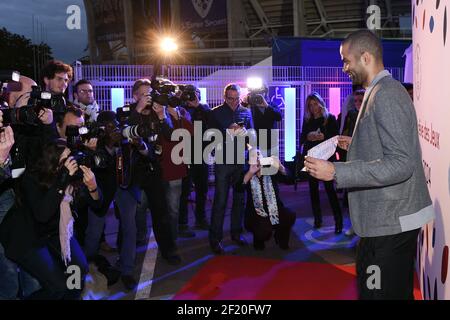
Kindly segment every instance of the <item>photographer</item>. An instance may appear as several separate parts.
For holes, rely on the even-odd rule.
[[[83,79],[75,83],[74,90],[74,97],[75,99],[74,104],[80,107],[81,111],[82,109],[86,124],[87,123],[94,123],[97,119],[100,108],[96,101],[95,102],[94,91],[91,82],[87,80]]]
[[[84,279],[87,272],[87,265],[85,256],[76,239],[72,236],[73,220],[72,212],[83,203],[87,203],[93,208],[101,206],[101,199],[95,177],[91,170],[84,166],[78,166],[77,162],[70,155],[71,151],[64,146],[54,143],[50,143],[43,148],[43,152],[33,166],[27,170],[20,180],[16,202],[0,227],[1,240],[7,256],[32,275],[40,282],[42,289],[32,294],[30,299],[79,299],[84,286]],[[68,289],[67,280],[66,268],[69,264],[77,266],[81,274],[81,288]]]
[[[96,150],[97,142],[97,138],[93,137],[86,141],[82,141],[80,136],[69,137],[69,140],[74,139],[79,141],[78,145],[70,141],[67,141],[67,128],[79,128],[84,127],[84,120],[82,111],[80,109],[73,107],[67,107],[67,108],[63,116],[58,118],[57,124],[56,124],[58,133],[61,140],[65,141],[69,149],[75,149],[73,151],[80,151],[88,157],[93,155]],[[79,243],[84,247],[84,242],[86,230],[88,222],[88,206],[78,208],[79,212],[79,216],[75,223],[76,236]]]
[[[61,116],[63,116],[67,105],[65,97],[66,90],[73,76],[73,71],[71,66],[60,61],[56,60],[52,60],[47,63],[42,70],[41,83],[42,88],[45,88],[45,91],[52,93],[51,108],[54,114],[54,118],[57,122]]]
[[[163,136],[158,137],[158,141],[161,145],[162,151],[159,159],[162,171],[162,177],[164,185],[164,189],[170,218],[173,237],[176,239],[178,235],[185,237],[192,237],[196,234],[186,229],[182,230],[178,230],[180,203],[180,198],[182,194],[182,185],[183,179],[187,177],[188,171],[188,166],[184,163],[178,164],[174,164],[171,157],[173,148],[178,145],[178,141],[172,141]],[[191,137],[193,137],[193,126],[190,115],[185,109],[179,106],[175,106],[169,103],[167,109],[170,119],[173,124],[173,129],[185,129],[189,131]]]
[[[0,300],[14,300],[18,297],[27,297],[34,292],[38,290],[40,286],[38,282],[26,272],[22,270],[18,271],[18,266],[6,257],[2,244],[0,244]],[[11,127],[2,128],[2,113],[0,110],[0,127],[3,132],[0,132],[0,219],[0,226],[9,209],[13,206],[15,195],[10,182],[11,173],[10,166],[10,159],[9,152],[14,143],[14,136]]]
[[[272,155],[272,148],[278,148],[278,140],[275,141],[276,145],[272,146],[271,138],[273,130],[275,130],[278,122],[282,121],[282,116],[281,112],[277,106],[269,104],[268,99],[268,87],[264,86],[260,88],[250,88],[248,96],[245,98],[247,106],[251,109],[255,129],[258,133],[257,147],[261,149],[262,148],[263,153],[267,153],[267,157]],[[261,140],[261,133],[263,129],[267,130],[267,139],[263,143]]]
[[[178,254],[174,236],[172,234],[166,199],[161,196],[161,192],[164,188],[161,169],[160,165],[156,158],[141,158],[139,172],[140,182],[140,186],[144,192],[151,212],[152,224],[156,241],[161,252],[161,256],[170,264],[176,265],[180,263],[181,259]],[[157,136],[162,137],[170,141],[173,127],[165,107],[153,101],[150,95],[152,83],[146,79],[140,79],[135,82],[132,92],[135,103],[129,106],[131,110],[130,125],[150,125]],[[149,144],[151,153],[159,153],[161,147],[153,142]],[[146,227],[146,223],[139,223],[138,228]],[[138,222],[140,217],[137,217]]]
[[[9,109],[4,110],[4,113],[8,112],[9,116],[3,115],[4,119],[9,121],[14,127],[15,146],[13,147],[11,156],[13,164],[13,169],[17,169],[17,174],[14,173],[14,178],[21,174],[26,167],[36,160],[40,153],[43,145],[57,138],[57,131],[53,124],[54,120],[54,115],[51,109],[42,106],[39,104],[45,104],[44,100],[31,98],[31,93],[37,84],[31,79],[21,75],[16,89],[8,93],[8,99]]]
[[[205,207],[208,189],[208,164],[204,162],[203,155],[204,148],[208,142],[203,142],[200,164],[194,162],[195,158],[194,141],[194,135],[192,135],[191,146],[191,163],[189,166],[188,176],[183,179],[182,189],[182,193],[180,201],[179,226],[179,235],[182,236],[190,232],[188,224],[188,198],[191,192],[191,186],[194,182],[195,193],[196,197],[195,202],[195,228],[206,230],[210,229],[206,218]],[[193,124],[200,122],[202,126],[202,137],[208,127],[208,117],[211,110],[207,104],[200,103],[200,90],[192,85],[187,85],[184,89],[181,98],[187,111],[189,112]]]
[[[94,210],[89,210],[84,250],[88,260],[95,262],[99,271],[107,278],[108,286],[112,285],[117,282],[120,276],[120,271],[110,265],[107,259],[99,254],[99,248],[106,220],[106,215],[114,199],[118,186],[118,177],[117,160],[116,155],[119,154],[119,149],[123,140],[121,132],[119,130],[115,112],[111,111],[101,111],[97,119],[97,125],[104,128],[104,135],[99,139],[97,147],[96,153],[102,155],[104,165],[95,168],[94,172],[97,178],[97,182],[103,193],[103,203],[101,207]]]

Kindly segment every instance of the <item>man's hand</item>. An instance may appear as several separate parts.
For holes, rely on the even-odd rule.
[[[9,155],[10,150],[14,144],[14,134],[12,128],[9,126],[4,129],[4,131],[0,132],[0,164],[6,163],[5,162]]]
[[[97,147],[97,145],[98,139],[96,138],[92,138],[90,139],[86,142],[84,144],[87,148],[93,151],[95,151]]]
[[[43,124],[48,125],[52,124],[53,122],[53,112],[51,109],[43,108],[44,109],[40,111],[38,117]]]
[[[85,166],[80,166],[81,171],[82,169],[83,175],[83,182],[88,189],[88,191],[91,191],[97,189],[97,185],[94,173],[91,170],[91,169]]]
[[[165,109],[166,111],[166,107],[155,102],[153,104],[153,109],[157,115],[160,121],[166,118],[167,117],[166,114]]]
[[[146,108],[146,107],[152,103],[152,99],[151,99],[150,95],[145,95],[140,98],[136,107],[136,110],[138,113],[142,113]]]
[[[200,104],[197,94],[195,94],[195,100],[191,101],[189,101],[187,102],[188,106],[193,108],[197,108]]]
[[[335,167],[333,163],[328,161],[318,159],[306,156],[304,162],[306,170],[310,175],[319,180],[326,181],[330,181],[334,179]]]
[[[262,107],[267,108],[268,106],[268,104],[266,100],[263,95],[259,94],[258,96],[260,96],[262,100],[262,103],[257,105],[258,107]]]
[[[140,150],[145,149],[145,145],[142,138],[140,137],[136,138],[134,138],[131,140],[131,144],[136,147]]]
[[[350,145],[352,140],[352,137],[346,136],[338,136],[338,146],[342,149],[348,151]]]
[[[0,128],[4,127],[3,126],[3,113],[0,109]]]

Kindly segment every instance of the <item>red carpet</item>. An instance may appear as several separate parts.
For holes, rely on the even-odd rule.
[[[357,298],[354,266],[345,266],[321,263],[294,262],[235,256],[220,256],[212,259],[187,283],[173,299],[178,300],[353,300]],[[415,293],[416,299],[421,299],[420,292],[416,288]]]

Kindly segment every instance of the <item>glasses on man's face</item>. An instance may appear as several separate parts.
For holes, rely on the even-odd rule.
[[[226,97],[226,99],[225,97],[226,101],[235,102],[235,101],[239,101],[240,98],[238,97]]]
[[[93,90],[91,89],[80,89],[80,93],[85,94],[92,94],[93,92]]]

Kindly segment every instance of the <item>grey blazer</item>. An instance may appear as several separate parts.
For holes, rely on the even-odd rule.
[[[391,235],[412,230],[419,228],[434,219],[434,212],[428,189],[425,180],[418,134],[416,113],[411,100],[406,91],[400,83],[392,78],[387,71],[383,71],[375,79],[366,92],[357,124],[347,156],[347,162],[335,163],[337,188],[349,188],[348,195],[351,221],[356,234],[362,237],[371,237]]]

